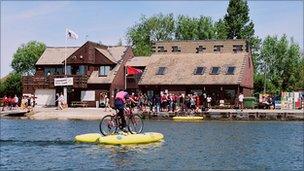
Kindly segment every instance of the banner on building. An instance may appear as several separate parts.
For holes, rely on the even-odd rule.
[[[69,77],[71,78],[54,78],[54,86],[69,86],[73,85],[73,77]]]

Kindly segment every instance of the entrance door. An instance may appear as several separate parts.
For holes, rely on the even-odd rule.
[[[35,92],[37,106],[54,106],[55,104],[55,89],[36,89]]]

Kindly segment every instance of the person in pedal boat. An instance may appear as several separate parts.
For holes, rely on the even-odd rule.
[[[119,125],[119,128],[125,132],[126,122],[124,115],[124,109],[127,99],[129,99],[129,95],[126,91],[122,90],[121,90],[117,92],[115,97],[115,101],[114,103],[115,107],[119,112],[116,114],[121,117],[121,125]]]

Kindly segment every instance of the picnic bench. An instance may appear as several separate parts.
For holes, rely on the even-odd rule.
[[[71,103],[71,107],[87,107],[88,105],[88,103],[83,101],[72,101]]]

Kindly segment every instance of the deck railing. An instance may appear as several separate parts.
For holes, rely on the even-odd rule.
[[[54,83],[54,78],[60,78],[69,77],[73,77],[73,88],[87,88],[87,83],[89,76],[85,75],[66,75],[68,76],[62,75],[53,75],[49,76],[23,76],[22,79],[23,88],[25,89],[29,89],[30,90],[34,88],[36,89],[39,88],[55,88]]]

